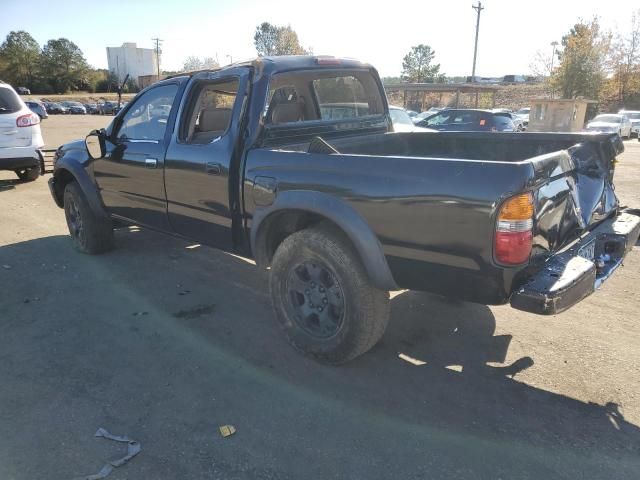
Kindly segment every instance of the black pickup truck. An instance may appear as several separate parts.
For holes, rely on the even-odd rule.
[[[80,252],[99,253],[112,249],[114,224],[133,223],[254,258],[257,265],[270,270],[270,292],[277,317],[294,347],[325,362],[342,363],[367,351],[382,337],[389,317],[389,290],[416,289],[483,304],[505,304],[537,314],[558,314],[587,296],[618,267],[640,233],[640,216],[619,206],[612,183],[616,156],[624,147],[616,134],[565,134],[449,132],[393,132],[384,90],[375,68],[357,61],[327,57],[296,56],[264,58],[215,70],[195,72],[163,80],[140,92],[114,119],[108,129],[91,132],[86,139],[61,146],[56,153],[54,174],[48,183],[56,203],[64,209],[73,244]]]

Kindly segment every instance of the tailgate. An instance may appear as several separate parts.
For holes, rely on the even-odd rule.
[[[616,156],[623,151],[622,141],[616,134],[593,136],[586,135],[579,137],[580,142],[564,150],[532,159],[535,171],[536,188],[534,192],[535,211],[533,252],[532,261],[535,265],[543,262],[552,254],[560,250],[613,215],[618,210],[619,204],[613,188],[613,175]]]

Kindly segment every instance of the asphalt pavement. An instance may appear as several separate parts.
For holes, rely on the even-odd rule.
[[[47,175],[31,183],[18,183],[12,174],[0,171],[0,480],[73,479],[96,473],[109,460],[124,456],[126,446],[93,436],[99,426],[141,442],[142,452],[109,475],[110,479],[632,479],[640,478],[640,293],[640,249],[636,246],[618,272],[595,294],[561,316],[539,317],[510,309],[457,302],[424,293],[396,292],[392,301],[392,320],[383,341],[367,354],[343,367],[322,366],[300,355],[287,344],[273,316],[266,288],[266,275],[246,259],[135,227],[116,231],[117,250],[98,256],[81,255],[71,248],[62,211],[55,206],[46,187]],[[640,144],[630,140],[617,168],[618,192],[624,203],[639,206]],[[51,144],[69,140],[108,121],[107,117],[51,117],[42,127]],[[221,425],[234,425],[237,433],[225,438],[218,432]]]

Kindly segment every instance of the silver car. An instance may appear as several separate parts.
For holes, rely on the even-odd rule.
[[[629,138],[631,135],[631,121],[623,115],[617,114],[600,114],[593,118],[587,125],[587,131],[616,132],[623,138]]]

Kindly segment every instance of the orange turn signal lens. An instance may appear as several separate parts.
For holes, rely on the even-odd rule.
[[[498,220],[527,220],[532,218],[534,213],[533,202],[533,197],[530,192],[517,195],[507,200],[502,206],[498,216]]]

